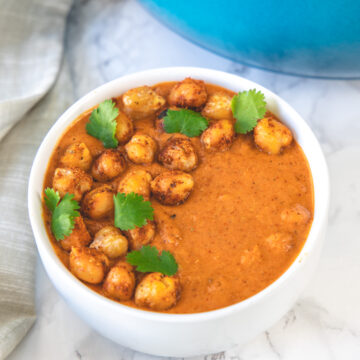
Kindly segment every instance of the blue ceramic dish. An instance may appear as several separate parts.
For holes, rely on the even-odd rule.
[[[333,78],[360,78],[360,0],[306,0],[268,1],[264,0],[252,1],[230,0],[225,1],[207,0],[182,1],[162,0],[140,0],[144,7],[155,17],[175,32],[203,47],[237,62],[278,72],[312,77]]]

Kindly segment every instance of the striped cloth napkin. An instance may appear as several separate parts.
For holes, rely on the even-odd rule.
[[[0,175],[0,359],[4,359],[21,340],[35,321],[34,293],[36,252],[27,213],[27,183],[32,160],[41,139],[39,134],[34,131],[40,127],[34,122],[46,117],[55,116],[49,106],[46,113],[37,112],[37,118],[29,115],[29,110],[48,92],[55,80],[60,67],[63,48],[63,41],[66,17],[70,9],[72,0],[0,0]],[[10,131],[18,123],[17,127]]]

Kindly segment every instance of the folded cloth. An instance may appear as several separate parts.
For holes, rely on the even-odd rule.
[[[31,125],[25,126],[26,134],[18,136],[15,129],[10,135],[4,137],[16,123],[24,118],[27,113],[48,91],[54,82],[60,67],[66,18],[73,0],[0,0],[0,146],[0,359],[5,358],[25,335],[35,320],[34,294],[35,252],[32,234],[28,219],[26,198],[28,178],[28,174],[37,142],[32,139]],[[51,110],[45,114],[51,117]]]

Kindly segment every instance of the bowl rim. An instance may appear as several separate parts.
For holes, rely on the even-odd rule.
[[[254,82],[236,75],[212,69],[185,66],[183,67],[167,67],[147,70],[126,75],[106,83],[89,92],[74,103],[56,120],[42,141],[34,159],[30,174],[28,189],[28,203],[29,217],[35,240],[40,256],[48,275],[50,275],[44,260],[44,255],[50,261],[60,280],[79,294],[88,298],[99,306],[114,312],[124,312],[131,316],[144,319],[164,322],[185,323],[207,321],[228,316],[256,304],[262,299],[266,298],[276,289],[284,285],[296,271],[299,271],[306,261],[315,244],[319,240],[323,225],[327,223],[330,187],[328,170],[324,155],[315,136],[303,118],[284,100],[269,90]],[[284,273],[267,287],[250,297],[237,303],[218,309],[198,313],[178,314],[155,312],[131,307],[112,300],[90,289],[72,274],[59,259],[52,246],[46,233],[42,215],[40,224],[37,206],[41,201],[36,188],[40,180],[42,190],[45,172],[43,172],[38,181],[36,178],[44,162],[43,157],[50,157],[60,137],[75,118],[73,114],[79,112],[79,114],[92,106],[84,108],[85,104],[92,103],[96,105],[103,100],[97,100],[121,83],[133,83],[133,87],[143,85],[147,82],[141,79],[152,78],[151,85],[165,81],[180,80],[188,76],[199,78],[206,82],[228,87],[230,82],[239,90],[255,88],[262,91],[275,107],[280,104],[295,122],[297,127],[301,128],[312,144],[314,154],[316,154],[319,161],[322,175],[321,187],[315,188],[314,170],[310,168],[314,185],[314,217],[310,231],[301,251]],[[321,203],[316,201],[318,191],[321,192],[322,199]],[[55,143],[50,141],[52,137],[57,137]],[[50,155],[46,149],[51,146]],[[310,157],[306,156],[308,161],[310,166]],[[293,131],[295,139],[298,134]],[[220,84],[226,82],[227,86]],[[241,83],[240,89],[237,83]],[[48,163],[47,159],[45,169]]]

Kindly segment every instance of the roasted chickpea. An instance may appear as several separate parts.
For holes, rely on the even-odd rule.
[[[128,91],[123,95],[122,100],[124,107],[124,111],[134,119],[139,119],[152,116],[158,111],[165,105],[166,101],[163,97],[157,94],[151,87],[147,86],[142,86],[140,87],[134,88]]]
[[[138,134],[133,136],[129,142],[125,145],[125,149],[128,157],[133,163],[140,164],[149,164],[153,162],[154,157],[157,147],[155,140],[151,137],[147,135],[142,135]]]
[[[94,189],[85,195],[82,204],[82,209],[84,213],[88,216],[93,219],[100,219],[107,216],[111,215],[114,209],[114,205],[113,198],[114,193],[112,187],[109,185],[103,185]]]
[[[127,253],[128,247],[128,241],[126,237],[122,235],[121,231],[117,228],[113,226],[106,226],[101,229],[95,234],[94,239],[89,248],[94,248],[99,250],[103,252],[108,258],[112,259],[123,256]]]
[[[209,128],[204,131],[201,136],[201,141],[204,146],[206,150],[215,151],[225,151],[229,149],[234,141],[235,135],[234,127],[232,121],[225,119],[212,123]]]
[[[149,222],[145,225],[141,227],[136,227],[133,229],[126,231],[125,233],[128,238],[131,250],[137,250],[141,248],[141,247],[150,243],[153,239],[155,235],[155,226],[154,222],[150,221],[147,221]]]
[[[131,265],[125,262],[121,261],[111,268],[104,281],[103,288],[108,295],[114,299],[122,301],[131,299],[134,291],[135,285],[135,277],[133,269]]]
[[[158,201],[165,205],[178,205],[184,202],[188,197],[193,189],[194,183],[193,179],[191,175],[181,171],[169,171],[161,174],[156,177],[151,183],[151,191]]]
[[[282,254],[288,252],[293,246],[293,239],[290,233],[282,233],[278,232],[278,233],[271,234],[270,236],[265,239],[265,243],[270,249],[272,251],[278,254]]]
[[[283,210],[281,213],[281,220],[291,225],[297,226],[298,225],[304,225],[308,223],[311,217],[311,214],[308,209],[303,206],[299,204],[297,204],[291,208]]]
[[[106,226],[113,225],[114,221],[114,219],[110,217],[111,218],[106,218],[98,220],[95,220],[88,217],[84,217],[84,221],[87,228],[91,236],[94,237],[96,233],[104,227]]]
[[[203,107],[202,114],[203,116],[214,120],[228,119],[231,120],[233,116],[232,117],[231,102],[232,98],[228,94],[222,93],[215,93],[209,97],[204,108]]]
[[[175,170],[179,170],[188,172],[192,170],[197,166],[198,162],[198,158],[193,145],[188,137],[181,135],[175,135],[168,139],[160,153],[158,159],[163,165],[170,169]]]
[[[170,105],[176,106],[184,108],[200,109],[205,103],[207,99],[207,91],[204,82],[200,80],[195,80],[191,78],[187,78],[180,82],[179,82],[172,88],[168,97],[168,101]]]
[[[289,146],[292,142],[293,139],[291,131],[284,125],[280,122],[272,118],[264,118],[259,121],[254,130],[254,140],[257,146],[262,150],[266,152],[271,155],[275,155],[280,153],[284,147]]]
[[[85,171],[89,170],[91,166],[92,160],[92,156],[88,148],[85,143],[74,143],[68,146],[60,160],[60,164],[64,167],[69,167],[79,168]]]
[[[164,132],[164,119],[166,116],[168,112],[168,110],[171,110],[178,111],[182,109],[174,106],[170,106],[170,107],[163,110],[159,113],[154,122],[154,126],[157,131],[160,132]]]
[[[139,169],[135,169],[128,173],[119,183],[118,188],[118,192],[128,194],[133,192],[137,194],[142,195],[145,200],[149,200],[150,196],[150,184],[152,177],[150,173],[145,170]]]
[[[93,184],[93,181],[91,176],[82,170],[78,168],[57,168],[54,173],[52,185],[54,190],[59,192],[60,196],[63,197],[67,193],[74,194],[74,198],[76,201],[80,201],[84,193],[90,190]]]
[[[106,255],[95,249],[91,249],[86,247],[72,247],[70,255],[70,269],[73,274],[80,279],[86,282],[93,284],[97,284],[102,282],[105,276],[109,263]]]
[[[135,293],[135,303],[137,306],[149,308],[153,310],[158,310],[158,311],[170,309],[171,307],[175,306],[180,296],[180,284],[178,278],[164,275],[160,273],[150,273],[143,278],[137,287]]]
[[[89,233],[83,220],[82,216],[79,216],[74,218],[75,225],[70,235],[66,237],[62,240],[60,240],[60,244],[63,249],[67,251],[71,250],[72,246],[81,247],[87,246],[91,241],[91,237]]]
[[[122,144],[126,143],[130,139],[133,134],[134,130],[132,121],[125,113],[120,111],[119,114],[116,119],[117,124],[116,128],[116,132],[115,135],[120,144]]]
[[[99,157],[94,161],[92,168],[92,175],[96,180],[101,182],[108,181],[120,175],[124,171],[126,167],[126,163],[125,159],[122,154],[118,151],[113,149],[108,149],[103,151]]]
[[[167,114],[168,109],[164,109],[164,110],[160,112],[154,122],[154,126],[157,131],[160,132],[164,132],[164,118]]]

